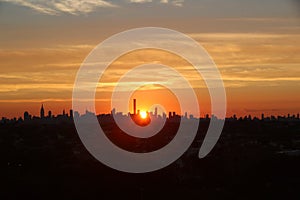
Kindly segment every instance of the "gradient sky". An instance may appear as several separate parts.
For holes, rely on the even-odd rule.
[[[74,0],[61,1],[57,0],[48,1],[40,0],[0,0],[0,117],[22,116],[25,110],[37,116],[42,101],[45,105],[46,110],[51,109],[56,114],[71,108],[72,89],[76,73],[84,59],[96,45],[113,34],[132,28],[150,26],[170,28],[187,34],[200,43],[208,52],[216,63],[224,80],[227,94],[229,116],[233,114],[242,115],[250,114],[259,116],[262,112],[269,114],[300,113],[300,1],[294,0],[159,0],[132,0],[108,1],[90,0],[86,1]],[[118,78],[123,70],[113,70],[114,66],[119,69],[129,65],[135,65],[152,61],[165,63],[181,67],[184,74],[184,61],[163,52],[149,51],[147,52],[137,52],[118,59],[112,66],[112,71],[102,80],[109,83]],[[107,88],[97,90],[97,112],[109,112],[110,91],[115,86],[108,84]],[[205,87],[197,87],[202,115],[210,111],[210,104]],[[167,109],[176,109],[174,104]],[[155,88],[157,93],[162,93],[160,89]]]

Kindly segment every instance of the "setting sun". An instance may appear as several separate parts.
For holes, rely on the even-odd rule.
[[[147,117],[147,112],[146,111],[142,111],[140,112],[140,116],[142,119],[146,119]]]

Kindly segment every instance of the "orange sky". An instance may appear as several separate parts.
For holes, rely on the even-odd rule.
[[[228,117],[234,114],[241,115],[251,114],[259,116],[263,112],[267,114],[275,114],[300,113],[300,21],[297,11],[292,10],[295,6],[290,1],[278,2],[278,7],[263,4],[257,1],[243,5],[231,0],[231,7],[223,5],[223,11],[206,2],[202,4],[198,1],[186,1],[181,5],[176,5],[171,1],[167,4],[161,4],[157,2],[136,4],[124,3],[118,4],[114,1],[109,1],[111,5],[100,5],[91,11],[72,7],[73,12],[60,8],[46,7],[42,4],[40,10],[29,6],[19,5],[17,1],[4,2],[0,14],[1,35],[0,44],[0,117],[22,116],[25,110],[38,116],[40,106],[43,102],[46,110],[51,109],[54,114],[62,113],[63,109],[69,110],[71,106],[72,90],[77,71],[88,53],[99,43],[111,35],[131,28],[147,26],[157,26],[175,29],[188,35],[197,41],[207,50],[218,67],[223,78],[227,94],[228,110]],[[113,63],[100,82],[107,83],[105,88],[98,88],[97,95],[97,113],[110,112],[110,96],[115,82],[129,68],[145,63],[162,63],[176,68],[190,80],[192,84],[196,79],[202,83],[194,87],[200,103],[201,116],[210,112],[210,102],[207,89],[201,77],[195,77],[195,73],[191,73],[189,64],[180,58],[169,53],[155,50],[140,51],[134,52],[121,57]],[[179,111],[178,105],[167,100],[172,96],[162,89],[150,88],[136,93],[135,97],[144,109],[152,103],[160,103],[168,109]],[[231,11],[232,5],[242,10],[248,7],[253,8],[252,13],[242,12],[238,9]],[[131,102],[127,102],[130,110]]]

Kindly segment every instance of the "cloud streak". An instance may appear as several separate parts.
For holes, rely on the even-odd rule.
[[[120,6],[115,3],[110,2],[106,0],[48,0],[0,0],[0,2],[6,2],[21,6],[27,7],[40,13],[51,15],[59,15],[63,13],[69,13],[67,14],[77,15],[90,13],[99,8],[115,8]],[[162,4],[168,4],[179,7],[183,6],[184,0],[160,0],[159,3]],[[148,3],[153,3],[153,0],[129,0],[128,3],[137,3],[141,4]]]
[[[68,13],[74,15],[89,13],[100,7],[116,7],[118,6],[107,1],[101,0],[49,0],[51,1],[45,0],[0,0],[0,1],[7,2],[22,6],[28,7],[38,12],[50,15],[58,15],[62,13]]]
[[[183,6],[184,0],[160,0],[159,3],[164,4],[170,4],[174,6],[181,7]],[[153,2],[153,0],[130,0],[130,3],[149,3]]]

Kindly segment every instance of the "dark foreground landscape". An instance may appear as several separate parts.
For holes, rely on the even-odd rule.
[[[198,135],[190,149],[178,160],[169,166],[159,171],[143,174],[130,174],[117,171],[103,165],[89,154],[78,137],[74,124],[70,120],[53,123],[46,123],[38,121],[29,123],[24,122],[4,123],[0,124],[0,172],[1,176],[0,199],[137,199],[275,199],[300,199],[300,120],[277,120],[273,121],[249,120],[229,120],[225,122],[225,126],[220,139],[211,153],[205,159],[198,159],[197,154],[206,131],[209,121],[201,121]],[[179,123],[167,121],[164,131],[150,142],[130,138],[118,130],[113,123],[103,125],[109,137],[121,147],[134,151],[150,151],[166,143],[162,142],[165,134],[169,134],[177,128]]]

